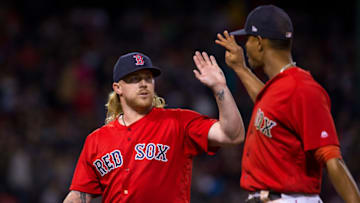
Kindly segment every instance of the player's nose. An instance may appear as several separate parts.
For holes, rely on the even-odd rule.
[[[139,82],[140,87],[147,87],[147,83],[145,79],[143,77]]]

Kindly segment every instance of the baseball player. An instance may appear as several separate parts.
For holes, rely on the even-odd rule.
[[[327,169],[328,175],[338,194],[347,202],[360,202],[360,193],[341,156],[339,143],[330,108],[330,99],[326,92],[312,77],[310,73],[298,67],[292,59],[291,50],[293,35],[293,28],[291,20],[284,10],[272,5],[264,5],[256,8],[248,15],[244,29],[235,31],[229,34],[226,30],[223,34],[218,34],[216,43],[226,48],[226,62],[236,73],[241,80],[255,104],[245,141],[242,162],[242,172],[240,186],[249,192],[247,202],[309,203],[322,202],[319,196],[320,191],[323,166]],[[234,35],[245,35],[247,38],[245,46],[247,53],[249,65],[253,68],[262,68],[269,79],[265,85],[247,67],[245,63],[243,49],[235,42]]]
[[[141,53],[133,52],[120,57],[114,67],[113,76],[113,91],[110,95],[107,105],[108,112],[105,125],[93,132],[87,137],[75,170],[69,193],[63,202],[90,202],[92,198],[101,195],[103,202],[129,202],[133,203],[154,202],[190,202],[190,188],[193,157],[203,152],[214,154],[219,145],[228,144],[237,144],[243,141],[245,132],[242,119],[235,102],[226,84],[225,78],[214,57],[196,52],[193,59],[198,69],[194,71],[196,78],[209,87],[214,93],[219,110],[219,120],[209,118],[191,110],[175,109],[163,109],[165,101],[154,93],[154,77],[160,75],[160,69],[153,66],[150,58]]]

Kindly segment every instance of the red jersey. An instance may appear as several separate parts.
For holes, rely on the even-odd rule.
[[[123,126],[116,120],[96,130],[87,137],[76,167],[70,189],[91,194],[102,195],[102,202],[129,202],[133,203],[152,202],[190,202],[190,189],[193,157],[203,152],[214,154],[214,149],[208,149],[208,133],[210,128],[217,120],[211,119],[189,110],[153,108],[149,114],[129,126]]]
[[[257,97],[255,103],[245,142],[242,163],[242,174],[240,183],[243,188],[250,191],[268,190],[285,193],[295,193],[316,194],[320,193],[322,171],[322,167],[316,160],[311,151],[320,147],[328,145],[339,145],[335,127],[330,110],[330,100],[326,92],[312,77],[309,73],[299,68],[294,67],[276,75],[274,78],[268,81]]]

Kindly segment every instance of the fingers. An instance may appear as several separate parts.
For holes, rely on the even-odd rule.
[[[219,33],[218,32],[217,36],[220,41],[226,41],[226,39]]]
[[[228,40],[224,38],[222,34],[218,33],[217,36],[218,39],[215,40],[215,44],[216,43],[226,48],[228,48]]]
[[[214,56],[212,55],[211,54],[210,59],[212,64],[218,66],[217,62]]]
[[[219,33],[218,32],[217,36],[220,41],[228,41],[230,40],[231,42],[231,39],[234,39],[232,34],[231,36],[227,30],[226,29],[223,33],[223,35]]]
[[[194,73],[196,78],[200,80],[200,75],[201,75],[198,70],[193,70]]]
[[[228,42],[217,40],[215,40],[215,43],[219,45],[220,45],[226,49],[229,49],[229,47],[227,43]]]
[[[201,69],[202,68],[206,65],[212,65],[212,62],[209,57],[207,53],[205,52],[200,53],[199,51],[196,51],[194,57],[193,55],[193,59],[197,67]]]
[[[228,39],[230,38],[230,35],[226,29],[224,32],[224,35],[227,40]]]
[[[199,51],[196,51],[195,54],[194,58],[195,56],[197,60],[198,61],[200,66],[202,67],[205,63],[204,59],[202,55]]]
[[[211,65],[212,64],[207,53],[206,52],[202,52],[203,59],[204,59],[206,63]]]
[[[215,43],[220,45],[227,49],[227,50],[234,51],[234,49],[237,45],[238,46],[235,40],[234,36],[229,34],[228,31],[225,30],[223,34],[223,35],[219,33],[217,35],[218,40],[215,40]]]
[[[200,70],[203,68],[203,63],[204,63],[201,55],[200,52],[196,51],[194,57],[193,55],[193,59],[197,68]]]

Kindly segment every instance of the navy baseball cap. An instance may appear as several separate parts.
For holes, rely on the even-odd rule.
[[[262,5],[264,6],[259,6],[252,10],[248,16],[246,20],[244,29],[234,31],[229,34],[234,35],[251,35],[260,36],[265,38],[274,39],[284,40],[293,38],[293,26],[290,18],[286,12],[282,9],[273,5]]]
[[[113,71],[113,81],[116,82],[123,78],[129,74],[140,70],[147,69],[151,71],[152,71],[154,77],[159,76],[161,73],[160,69],[152,65],[152,62],[150,58],[144,54],[137,52],[133,52],[120,56],[115,65]]]

